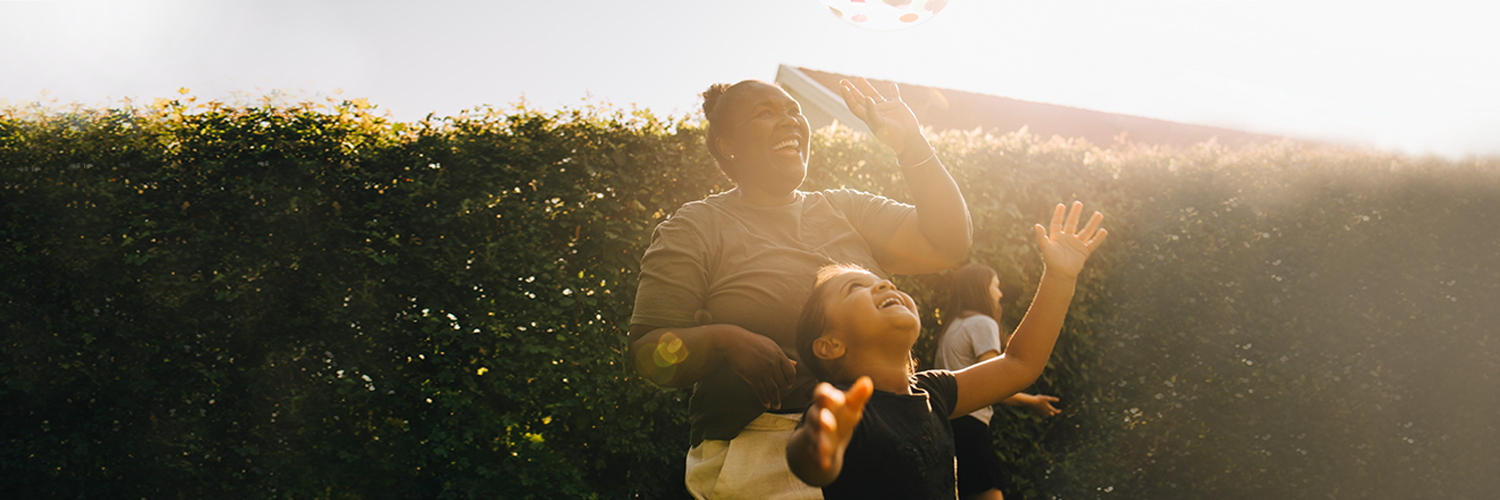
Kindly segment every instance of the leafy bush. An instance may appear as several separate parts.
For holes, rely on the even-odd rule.
[[[1129,498],[1211,497],[1350,498],[1485,498],[1500,484],[1491,472],[1499,467],[1500,365],[1495,354],[1496,299],[1500,294],[1500,226],[1483,214],[1500,213],[1500,175],[1493,160],[1446,162],[1346,151],[1321,151],[1284,145],[1232,152],[1211,144],[1179,154],[1136,154],[1121,161],[1121,187],[1143,202],[1122,230],[1102,302],[1092,385],[1074,393],[1090,407],[1068,435],[1057,439],[1085,452],[1069,454],[1064,476],[1091,477],[1092,490]],[[1085,487],[1072,496],[1091,496]]]
[[[0,486],[27,497],[464,498],[682,498],[681,467],[686,444],[686,391],[658,388],[632,374],[623,355],[638,262],[653,227],[683,203],[728,187],[702,148],[702,130],[689,121],[596,107],[552,112],[484,109],[407,124],[383,119],[364,101],[274,106],[200,105],[182,98],[142,108],[6,112],[0,119],[0,315],[3,332]],[[1062,396],[1065,415],[1046,421],[1009,408],[997,412],[996,445],[1018,474],[1012,498],[1289,497],[1477,497],[1496,489],[1500,368],[1494,353],[1500,234],[1487,214],[1500,213],[1500,181],[1493,160],[1446,162],[1280,144],[1236,151],[1208,143],[1192,150],[1101,148],[1082,142],[948,131],[933,138],[971,206],[977,239],[970,257],[1001,270],[1007,323],[1019,321],[1041,271],[1029,230],[1058,202],[1077,199],[1106,213],[1111,240],[1085,271],[1062,341],[1036,391]],[[817,133],[807,189],[850,187],[907,199],[898,171],[882,147],[845,130]],[[936,305],[943,275],[902,277],[899,284],[925,305]],[[919,357],[930,359],[934,328],[918,344]]]
[[[274,109],[196,106],[178,101],[143,110],[84,110],[48,117],[9,116],[4,122],[4,258],[5,391],[3,468],[8,488],[37,496],[438,497],[584,497],[619,491],[672,492],[685,436],[681,394],[636,381],[621,365],[619,326],[629,318],[636,260],[655,220],[720,180],[702,164],[693,129],[642,115],[479,111],[440,122],[391,123],[359,103]]]

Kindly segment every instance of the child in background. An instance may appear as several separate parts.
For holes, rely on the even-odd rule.
[[[939,337],[935,363],[937,369],[956,371],[1004,354],[1006,344],[998,320],[1002,311],[999,301],[1002,297],[997,273],[988,266],[976,263],[965,266],[954,273],[949,284],[942,312],[943,330]],[[1010,484],[992,445],[988,427],[994,411],[990,406],[984,406],[974,412],[951,420],[955,449],[958,460],[958,494],[963,500],[1000,500]],[[1048,395],[1033,395],[1022,392],[1005,399],[1003,404],[1026,407],[1042,417],[1051,417],[1061,412],[1050,404],[1059,400]]]
[[[1059,203],[1048,228],[1036,225],[1036,235],[1046,266],[1035,298],[1013,337],[1007,353],[959,371],[933,370],[913,374],[911,350],[921,330],[915,302],[891,283],[857,267],[841,266],[823,269],[798,325],[798,349],[804,364],[821,380],[801,424],[790,438],[786,452],[789,468],[804,482],[822,488],[826,499],[857,498],[956,498],[955,452],[949,420],[1004,400],[1030,385],[1041,373],[1058,336],[1084,262],[1104,240],[1108,232],[1098,227],[1104,217],[1096,211],[1082,231],[1076,231],[1083,204],[1075,201],[1071,211]]]

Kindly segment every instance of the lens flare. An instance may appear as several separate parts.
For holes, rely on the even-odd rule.
[[[948,4],[950,0],[818,0],[829,9],[834,16],[851,25],[874,31],[897,31],[913,27],[924,23],[942,11]]]
[[[683,341],[672,332],[665,332],[653,346],[638,349],[636,353],[636,362],[637,368],[643,376],[658,383],[665,383],[669,381],[675,376],[680,364],[689,359],[689,349],[684,345]]]
[[[657,366],[663,368],[677,364],[685,360],[688,354],[688,350],[684,348],[682,340],[669,332],[663,334],[655,350],[654,361]]]

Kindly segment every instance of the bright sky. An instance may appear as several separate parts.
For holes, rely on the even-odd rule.
[[[404,121],[486,105],[505,106],[524,98],[537,109],[577,106],[585,98],[679,115],[697,110],[697,95],[713,82],[774,78],[779,64],[1197,124],[1366,145],[1416,154],[1500,155],[1500,0],[1470,2],[1022,0],[956,0],[928,23],[900,32],[870,32],[842,23],[817,0],[785,0],[221,1],[0,1],[0,98],[13,104],[43,99],[92,104],[175,96],[181,86],[203,99],[227,99],[277,90],[305,96],[365,97]]]

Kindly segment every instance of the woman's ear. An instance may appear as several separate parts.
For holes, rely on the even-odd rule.
[[[717,137],[715,140],[715,146],[722,155],[732,160],[735,159],[735,154],[730,146],[728,141],[723,137]]]
[[[846,353],[846,347],[838,339],[825,336],[815,339],[812,345],[814,355],[823,360],[832,360],[840,358]]]

